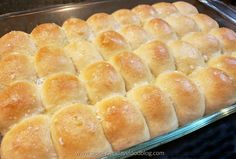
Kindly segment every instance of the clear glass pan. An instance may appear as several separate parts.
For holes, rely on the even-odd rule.
[[[33,28],[39,24],[48,22],[52,22],[56,23],[60,25],[67,19],[71,17],[78,17],[82,19],[86,19],[91,15],[98,12],[104,12],[111,13],[116,10],[123,8],[131,8],[139,4],[151,4],[163,1],[163,0],[111,0],[107,1],[103,1],[84,3],[64,5],[59,5],[47,7],[31,10],[0,15],[0,36],[10,31],[15,30],[19,30],[24,31],[30,33]],[[182,127],[176,130],[143,143],[134,146],[128,149],[118,153],[114,153],[104,158],[125,158],[135,154],[135,153],[145,151],[153,148],[181,137],[192,132],[197,130],[207,125],[227,116],[236,112],[236,104],[221,110],[215,113],[197,120]],[[233,17],[236,15],[231,15],[228,13],[224,12],[208,1],[206,0],[188,0],[187,2],[191,3],[198,8],[199,12],[206,14],[217,20],[220,25],[236,30],[236,21]],[[164,0],[169,2],[173,2],[175,0]]]

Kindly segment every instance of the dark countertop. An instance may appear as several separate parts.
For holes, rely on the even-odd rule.
[[[147,158],[170,159],[218,159],[216,158],[223,159],[233,159],[236,154],[236,113],[227,117],[205,127],[192,133],[181,138],[153,149],[147,152],[148,155],[152,152],[164,152],[164,155],[154,156],[135,156],[130,158]],[[57,4],[62,4],[80,2],[87,0],[26,0],[0,0],[0,14],[36,8],[46,6]],[[226,0],[224,1],[230,4],[236,5],[236,0]]]

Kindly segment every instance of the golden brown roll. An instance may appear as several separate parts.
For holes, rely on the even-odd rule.
[[[151,6],[147,4],[141,4],[139,5],[138,5],[131,10],[135,13],[136,13],[136,14],[140,19],[142,22],[143,23],[144,23],[149,20],[157,17],[158,15],[158,14],[155,9],[156,8],[154,8]]]
[[[232,30],[227,28],[221,27],[223,28],[219,28],[213,29],[211,30],[210,33],[211,34],[217,38],[220,42],[223,48],[223,53],[227,54],[231,54],[235,52],[236,52],[236,33]]]
[[[101,56],[96,48],[93,44],[88,41],[82,40],[78,41],[76,41],[72,42],[65,47],[64,49],[67,56],[71,58],[78,72],[85,68],[90,64],[103,60]]]
[[[219,110],[236,102],[236,88],[233,82],[232,78],[231,78],[221,70],[214,68],[200,68],[196,70],[189,77],[201,88],[204,93],[206,100],[206,107],[205,114],[209,114]]]
[[[193,46],[199,50],[203,57],[204,57],[205,61],[207,61],[211,58],[215,56],[217,56],[221,54],[221,49],[222,49],[219,41],[213,35],[204,33],[205,32],[195,32],[185,35],[182,39],[182,40],[189,43]]]
[[[84,20],[77,18],[69,18],[63,23],[62,27],[64,30],[66,34],[69,41],[77,41],[81,39],[87,40],[91,40],[92,35],[93,37],[92,31],[89,26]]]
[[[122,51],[129,50],[130,50],[130,46],[129,45],[123,36],[117,32],[113,31],[105,31],[107,32],[103,32],[98,35],[95,40],[95,44],[100,53],[102,54],[103,58],[107,60],[114,55]]]
[[[120,96],[115,96],[108,98],[104,99],[96,104],[96,107],[98,111],[98,115],[101,119],[102,126],[106,137],[112,146],[114,151],[119,151],[145,141],[149,139],[150,137],[147,125],[142,114],[138,108],[130,102],[124,97]]]
[[[152,5],[156,10],[158,14],[159,17],[163,18],[175,13],[178,13],[179,12],[177,8],[172,4],[167,2],[159,2],[157,3],[156,3]]]
[[[198,12],[197,8],[191,4],[183,1],[176,1],[178,2],[174,2],[173,5],[178,9],[180,13],[186,15],[197,14]]]
[[[204,96],[200,89],[185,75],[180,72],[175,71],[171,72],[168,72],[160,74],[157,78],[155,83],[159,88],[170,96],[174,104],[179,123],[181,126],[186,124],[203,116],[205,109],[205,101]]]
[[[219,28],[219,24],[213,19],[207,15],[203,14],[195,14],[190,16],[192,17],[190,18],[194,19],[194,20],[202,32],[208,32],[212,29],[217,28]]]
[[[142,27],[135,25],[128,25],[126,26],[122,28],[121,28],[120,32],[130,45],[132,49],[133,50],[137,49],[139,46],[145,43],[149,40],[150,40],[150,38],[148,34]]]
[[[95,14],[94,14],[87,19],[87,22],[88,24],[91,28],[95,35],[96,34],[97,34],[101,32],[111,30],[115,30],[119,29],[119,25],[116,21],[113,16],[106,13],[97,13]]]
[[[236,57],[234,57],[227,55],[220,55],[222,56],[218,56],[213,58],[209,60],[208,65],[211,67],[217,68],[223,71],[228,75],[233,78],[233,79],[235,83],[236,86]]]
[[[173,104],[172,103],[168,97],[158,88],[154,86],[150,85],[144,85],[135,88],[129,91],[127,95],[128,99],[133,102],[139,107],[143,114],[149,128],[149,130],[151,138],[167,133],[177,128],[178,128],[178,121]]]
[[[50,118],[44,115],[37,115],[39,116],[34,116],[25,120],[22,121],[12,128],[4,137],[2,141],[1,154],[1,158],[4,159],[56,159],[58,158],[53,145],[50,135]]]
[[[54,74],[48,77],[43,83],[41,93],[43,103],[47,111],[55,110],[61,106],[65,106],[65,105],[79,102],[80,103],[87,103],[87,94],[85,89],[81,81],[74,75],[69,73],[63,72],[55,74]]]
[[[32,57],[30,56],[18,53],[14,53],[14,54],[5,55],[0,61],[0,87],[3,87],[10,84],[12,82],[18,80],[35,80],[36,78],[36,72],[34,68],[33,61]]]
[[[175,65],[174,60],[167,47],[165,44],[159,41],[152,41],[141,46],[136,50],[133,52],[136,54],[148,65],[152,73],[155,77],[159,75],[162,72],[170,70],[175,70]]]
[[[65,54],[63,49],[54,47],[47,47],[49,46],[39,49],[39,50],[35,56],[35,66],[39,77],[43,77],[51,74],[65,71],[68,72],[75,73],[75,69],[71,60]]]
[[[145,23],[144,28],[150,35],[152,38],[163,42],[166,43],[172,40],[177,40],[177,38],[178,38],[176,34],[172,29],[168,23],[163,20],[158,18],[155,18]]]
[[[203,57],[197,48],[193,47],[192,45],[188,43],[183,41],[177,40],[178,41],[174,41],[168,44],[170,52],[173,56],[174,56],[177,69],[177,70],[182,72],[185,74],[189,74],[195,69],[202,66],[205,66],[204,59]]]
[[[143,61],[136,55],[131,52],[122,52],[114,56],[110,59],[110,62],[115,68],[122,76],[126,84],[126,89],[128,90],[136,86],[137,85],[151,82],[153,77],[149,69]]]
[[[18,122],[22,119],[31,115],[39,113],[43,111],[43,109],[37,89],[35,85],[29,82],[25,81],[18,81],[13,83],[4,89],[0,92],[0,130],[3,134],[8,131],[10,127]]]
[[[112,65],[106,62],[101,61],[90,65],[85,69],[81,71],[80,79],[84,82],[88,92],[88,95],[92,104],[94,104],[98,101],[108,96],[110,96],[116,94],[124,95],[125,93],[125,85],[123,80],[119,74]]]
[[[96,117],[96,113],[95,112],[94,107],[86,105],[78,104],[68,106],[59,110],[59,111],[55,113],[52,119],[51,129],[51,133],[54,145],[60,159],[75,159],[96,158],[100,158],[103,156],[112,152],[111,146],[108,142],[104,135],[102,127],[99,121]]]
[[[13,52],[17,52],[25,54],[33,55],[36,51],[37,49],[34,42],[27,33],[25,33],[21,31],[12,31],[4,35],[0,38],[0,57],[1,57],[8,54]]]
[[[135,13],[128,9],[120,9],[112,13],[113,16],[118,23],[119,21],[119,24],[124,26],[127,25],[136,25],[140,26],[141,24],[141,22],[139,18]]]
[[[47,45],[58,47],[64,47],[68,42],[67,43],[67,38],[65,33],[61,28],[61,27],[54,23],[43,23],[45,24],[41,24],[34,28],[31,33],[31,36],[35,42],[38,48],[40,48],[44,46],[49,46]]]
[[[189,17],[184,15],[178,14],[173,14],[165,18],[165,20],[172,28],[177,34],[177,35],[181,37],[191,32],[196,32],[200,31],[195,21]]]

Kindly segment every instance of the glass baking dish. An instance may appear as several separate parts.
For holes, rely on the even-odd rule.
[[[116,10],[123,8],[131,8],[139,4],[151,4],[163,1],[163,0],[106,0],[102,1],[94,1],[84,2],[77,4],[62,5],[58,5],[47,7],[31,10],[21,12],[17,12],[0,15],[0,36],[1,36],[10,31],[15,30],[19,30],[24,31],[30,33],[33,28],[39,24],[43,23],[50,22],[56,23],[60,25],[67,19],[71,17],[78,17],[82,19],[87,19],[91,15],[98,12],[104,12],[111,13]],[[199,129],[207,125],[227,116],[236,112],[236,104],[219,111],[215,113],[201,118],[175,130],[166,134],[152,139],[143,143],[134,146],[118,153],[114,153],[103,158],[125,158],[147,150],[149,150],[155,147],[174,140]],[[236,30],[236,21],[234,18],[235,15],[231,15],[227,12],[223,12],[218,8],[210,1],[204,0],[188,0],[187,2],[191,3],[198,8],[199,12],[206,14],[217,20],[220,25]],[[176,0],[164,0],[168,2],[172,2]]]

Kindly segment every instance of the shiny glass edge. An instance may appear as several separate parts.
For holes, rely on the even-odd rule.
[[[184,136],[193,132],[212,123],[216,121],[232,114],[236,112],[236,104],[232,105],[232,106],[222,109],[219,111],[207,116],[205,116],[186,125],[168,133],[154,138],[145,142],[139,144],[132,147],[119,152],[115,152],[107,156],[103,157],[103,159],[109,159],[126,158],[134,155],[151,149],[158,146],[174,140]]]

